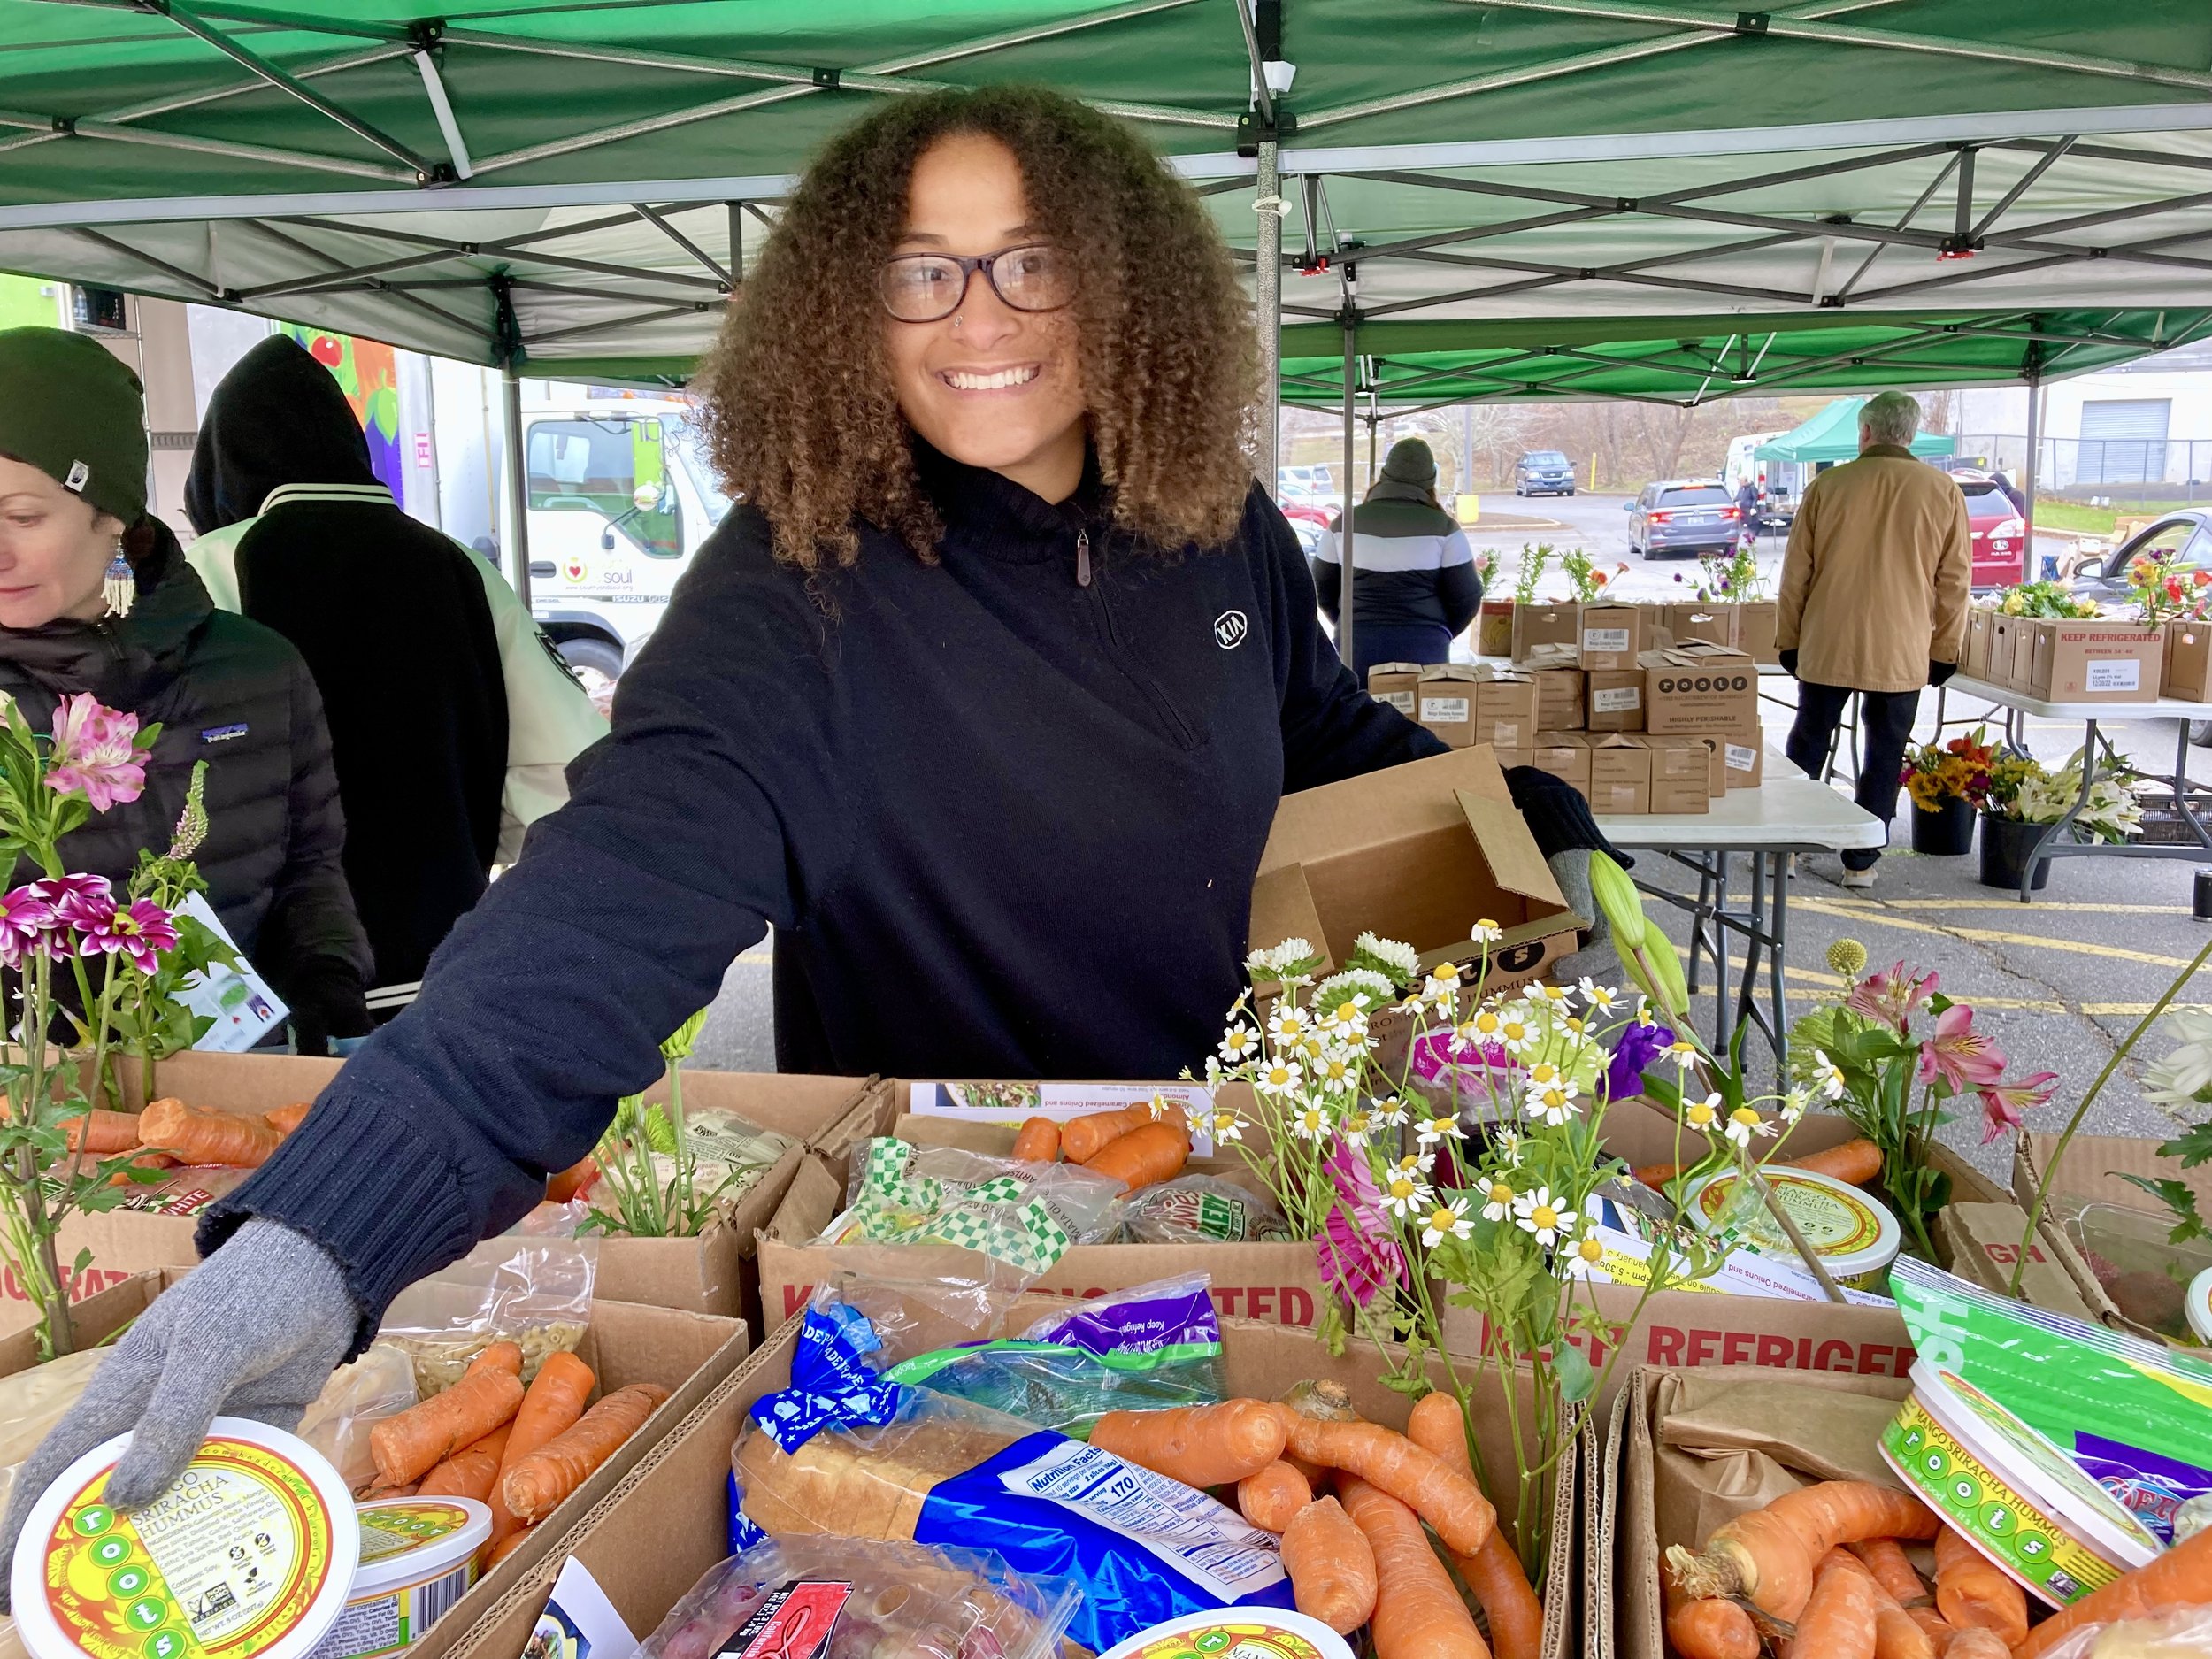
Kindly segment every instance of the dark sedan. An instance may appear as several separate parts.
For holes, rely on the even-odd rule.
[[[1672,480],[1650,484],[1624,508],[1629,514],[1629,540],[1632,553],[1646,557],[1733,553],[1740,526],[1740,512],[1728,487],[1715,479]]]

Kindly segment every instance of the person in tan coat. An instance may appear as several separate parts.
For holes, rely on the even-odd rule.
[[[1970,593],[1970,533],[1963,495],[1953,479],[1911,454],[1921,411],[1907,394],[1887,390],[1869,400],[1860,414],[1859,458],[1819,475],[1807,490],[1795,516],[1783,565],[1777,635],[1781,664],[1800,680],[1797,714],[1785,752],[1809,777],[1824,777],[1837,730],[1852,695],[1859,695],[1861,766],[1855,798],[1888,826],[1895,813],[1904,754],[1924,686],[1942,684],[1956,670]],[[1845,887],[1872,887],[1878,849],[1843,852]]]

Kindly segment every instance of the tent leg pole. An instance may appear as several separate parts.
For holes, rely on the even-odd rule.
[[[1283,215],[1275,210],[1281,201],[1278,142],[1265,139],[1257,145],[1256,304],[1258,339],[1260,389],[1258,461],[1263,485],[1271,498],[1277,494],[1279,470],[1281,246]]]
[[[525,471],[525,449],[522,430],[520,384],[510,362],[503,370],[503,413],[507,492],[511,525],[511,580],[526,612],[533,606],[527,521],[528,495]]]
[[[1343,457],[1341,480],[1342,516],[1338,541],[1341,571],[1338,635],[1339,657],[1348,668],[1354,661],[1355,572],[1353,509],[1355,469],[1357,462],[1356,357],[1356,322],[1348,314],[1343,329]]]
[[[2035,547],[2035,504],[2038,482],[2040,428],[2039,404],[2041,394],[2040,377],[2032,370],[2026,380],[2027,399],[2027,453],[2022,487],[2024,499],[2024,581],[2038,580]]]

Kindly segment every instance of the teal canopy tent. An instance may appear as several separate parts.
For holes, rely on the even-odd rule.
[[[1867,401],[1864,397],[1844,397],[1834,400],[1798,427],[1758,447],[1754,453],[1759,460],[1818,464],[1847,461],[1859,455],[1858,418]],[[1910,444],[1913,453],[1924,457],[1953,454],[1955,445],[1951,436],[1924,432],[1916,434]]]

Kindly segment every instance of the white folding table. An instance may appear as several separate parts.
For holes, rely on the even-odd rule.
[[[1624,850],[1655,853],[1699,878],[1694,896],[1639,874],[1638,887],[1686,912],[1692,918],[1688,987],[1698,991],[1701,958],[1711,957],[1716,1009],[1714,1032],[1716,1053],[1727,1054],[1738,1025],[1747,1021],[1764,1033],[1780,1066],[1786,1059],[1787,1018],[1784,993],[1788,856],[1795,853],[1877,849],[1885,845],[1886,829],[1878,818],[1826,785],[1803,777],[1778,754],[1767,752],[1763,783],[1756,788],[1730,791],[1704,815],[1596,816],[1608,839]],[[1730,861],[1740,853],[1751,858],[1751,880],[1747,904],[1731,902]],[[1729,995],[1728,942],[1733,937],[1744,943],[1744,968],[1735,1001]],[[1767,1007],[1760,1007],[1760,977],[1764,969]]]
[[[2030,718],[2084,724],[2083,776],[2079,795],[2024,866],[2019,898],[2028,903],[2036,866],[2047,857],[2093,856],[2186,859],[2202,864],[2212,852],[2212,833],[2191,803],[2187,765],[2191,723],[2212,719],[2212,703],[2188,702],[2162,696],[2135,702],[2051,702],[2028,693],[1960,675],[1940,687],[1937,714],[1939,738],[1946,726],[1965,723],[1947,717],[1947,700],[1954,695],[1976,698],[2002,710],[2003,741],[2014,753],[2029,754],[2024,723]],[[2107,723],[2171,718],[2177,722],[2176,764],[2170,776],[2130,768],[2137,775],[2166,783],[2171,789],[2177,817],[2193,839],[2178,844],[2116,843],[2074,838],[2074,824],[2098,778],[2116,769],[2115,747],[2100,728]]]

